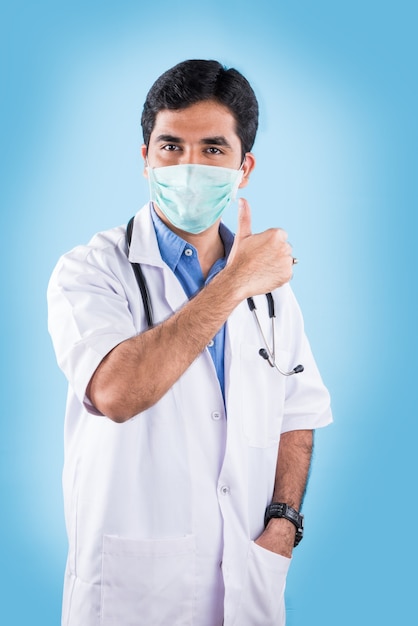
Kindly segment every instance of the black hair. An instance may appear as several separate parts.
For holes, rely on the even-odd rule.
[[[216,60],[186,60],[176,65],[162,74],[152,86],[147,95],[142,114],[141,121],[144,142],[148,149],[150,138],[158,112],[165,109],[179,110],[202,101],[213,100],[227,107],[235,118],[237,134],[241,142],[243,156],[253,147],[258,125],[258,103],[253,90],[246,78],[234,68],[227,69]]]

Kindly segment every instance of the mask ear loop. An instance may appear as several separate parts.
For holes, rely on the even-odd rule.
[[[244,170],[243,170],[245,162],[246,162],[246,156],[244,156],[244,157],[238,171],[242,171],[244,174]],[[242,178],[241,179],[242,181]]]
[[[146,155],[145,160],[146,167],[145,168],[147,172],[148,176],[147,176],[149,192],[150,201],[153,205],[154,204],[153,193],[152,183],[153,171],[152,173],[153,168],[150,165],[148,159],[148,155]]]
[[[240,183],[241,183],[244,176],[243,166],[245,161],[245,156],[240,167],[237,171],[237,175],[236,180],[232,189],[231,196],[231,201],[235,201],[236,199]]]

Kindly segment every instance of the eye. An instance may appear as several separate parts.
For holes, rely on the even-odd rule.
[[[168,152],[173,152],[181,149],[180,148],[180,147],[174,144],[166,144],[162,146],[161,145],[161,149]]]
[[[208,147],[206,150],[209,154],[214,155],[222,154],[222,152],[219,148],[215,147],[211,146],[213,147]]]

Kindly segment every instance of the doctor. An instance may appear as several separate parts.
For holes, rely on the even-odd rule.
[[[289,285],[295,260],[285,232],[277,227],[253,235],[249,203],[240,198],[236,237],[221,222],[222,213],[236,193],[247,185],[256,161],[251,151],[258,124],[258,105],[252,89],[240,72],[222,67],[217,61],[186,61],[165,72],[150,89],[142,113],[144,172],[150,183],[151,202],[136,214],[128,254],[125,226],[97,234],[87,246],[79,246],[59,259],[48,288],[49,326],[58,361],[69,382],[65,429],[64,497],[69,549],[64,588],[62,620],[63,626],[282,626],[285,622],[284,589],[293,549],[303,535],[300,511],[310,466],[314,429],[331,423],[330,403],[304,333],[302,315]],[[149,328],[131,263],[139,263],[148,287],[155,323]],[[285,377],[259,355],[265,340],[268,353],[282,369],[290,370],[300,362],[305,371]],[[276,317],[269,318],[266,295],[272,291]],[[257,321],[248,305],[247,297],[255,304]]]

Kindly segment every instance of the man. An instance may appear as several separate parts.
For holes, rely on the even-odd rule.
[[[285,623],[284,588],[293,548],[302,536],[302,520],[299,514],[310,466],[314,430],[331,422],[329,396],[321,380],[305,336],[300,312],[289,285],[295,260],[285,232],[278,228],[252,235],[249,203],[240,198],[236,238],[219,219],[236,192],[247,185],[256,160],[251,151],[258,124],[258,105],[253,91],[243,75],[214,61],[184,61],[160,76],[149,92],[142,112],[144,173],[149,180],[152,201],[134,217],[129,253],[125,226],[96,235],[88,245],[75,248],[60,260],[49,283],[49,326],[59,362],[69,381],[65,437],[64,492],[69,551],[65,582],[62,623],[66,626],[222,626],[279,626]],[[144,277],[150,301],[141,297],[136,278],[138,266]],[[152,308],[154,321],[146,320],[146,306]]]

